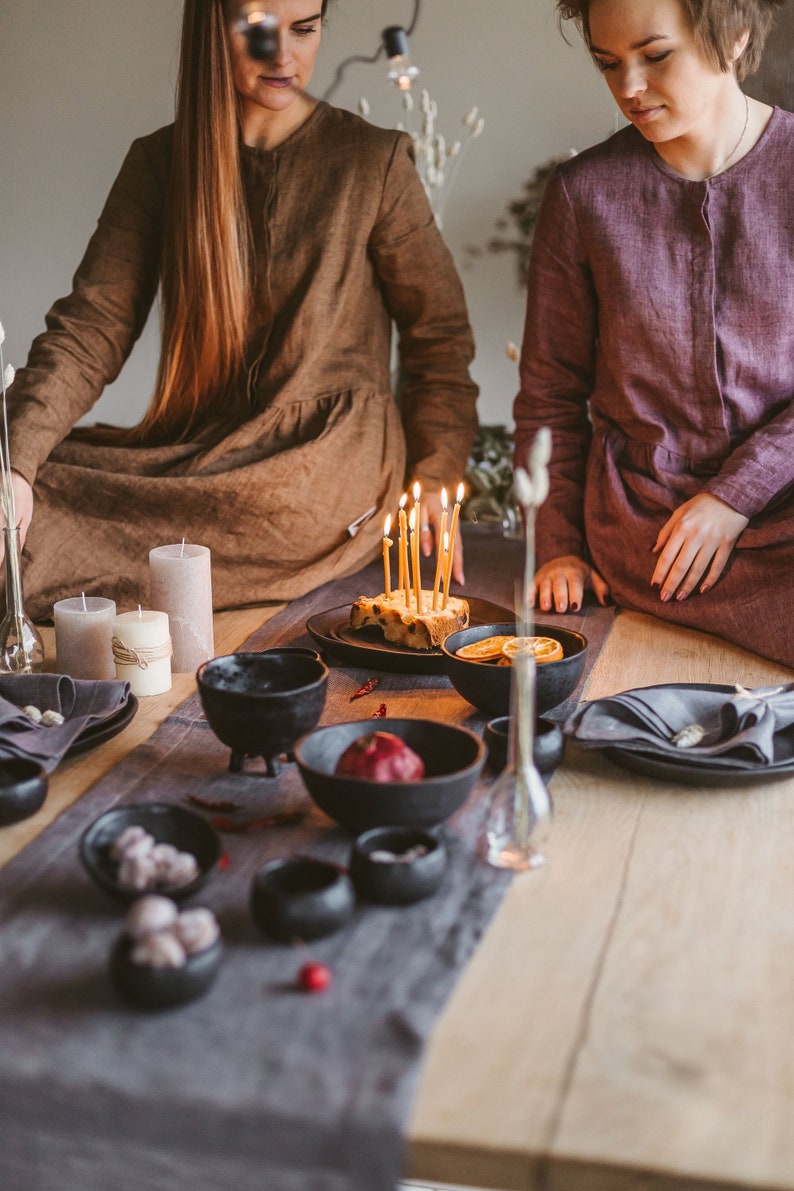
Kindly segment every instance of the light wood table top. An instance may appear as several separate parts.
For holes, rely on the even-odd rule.
[[[545,868],[517,877],[434,1032],[411,1126],[411,1174],[418,1178],[509,1189],[620,1191],[625,1189],[794,1188],[794,1035],[790,1021],[794,1002],[794,779],[722,790],[674,785],[633,775],[569,743],[565,764],[551,782],[556,815]],[[696,681],[756,685],[792,680],[791,672],[719,641],[634,614],[619,614],[585,692],[589,699],[652,683]]]
[[[794,1189],[794,1033],[789,1024],[794,998],[794,779],[724,790],[686,788],[635,776],[569,744],[565,764],[553,780],[555,819],[546,868],[517,878],[434,1030],[409,1131],[409,1175],[415,1178],[496,1188],[565,1191]],[[655,682],[702,681],[760,685],[793,678],[789,671],[711,638],[626,612],[618,615],[586,691],[589,698]],[[1,833],[1,866],[153,730],[194,687],[192,675],[183,675],[168,695],[144,699],[133,723],[118,737],[61,765],[52,777],[47,805],[36,817]],[[231,651],[280,609],[275,605],[216,616],[216,654]]]

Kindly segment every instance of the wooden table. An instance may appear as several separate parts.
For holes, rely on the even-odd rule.
[[[552,784],[556,815],[546,868],[517,878],[436,1028],[410,1127],[409,1176],[495,1188],[600,1191],[644,1189],[794,1188],[794,1031],[790,1028],[794,991],[794,779],[727,790],[695,790],[640,778],[571,746]],[[625,612],[619,614],[589,683],[588,698],[660,681],[742,682],[750,686],[791,679],[792,673],[714,639]],[[0,864],[4,863],[154,728],[193,688],[192,676],[180,676],[170,694],[148,700],[123,735],[58,768],[43,812],[0,835]],[[216,619],[216,653],[228,652],[279,609],[270,607],[223,614]]]

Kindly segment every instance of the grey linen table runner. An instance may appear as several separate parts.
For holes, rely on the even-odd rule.
[[[268,779],[260,762],[249,762],[245,774],[228,773],[228,751],[216,740],[194,695],[178,708],[148,742],[138,747],[0,873],[0,1121],[0,1186],[27,1191],[216,1191],[391,1191],[403,1168],[403,1132],[420,1071],[421,1053],[438,1014],[507,889],[510,878],[480,860],[489,778],[484,775],[465,807],[443,828],[452,857],[447,880],[437,895],[411,908],[382,908],[361,903],[349,927],[306,948],[275,944],[260,936],[246,907],[252,875],[268,859],[298,852],[346,864],[352,839],[313,807],[294,766]],[[241,803],[243,819],[295,809],[306,812],[301,823],[224,836],[228,864],[188,904],[210,906],[220,921],[227,950],[218,980],[204,999],[176,1010],[147,1014],[126,1007],[115,995],[105,974],[109,951],[121,928],[123,909],[92,885],[77,860],[79,834],[105,809],[128,802],[182,801],[191,794]],[[452,718],[479,729],[483,719],[454,693],[444,677],[382,674],[376,691],[352,703],[348,698],[373,672],[333,668],[324,722],[368,717],[383,702],[390,715]],[[361,577],[297,601],[246,642],[246,649],[302,642],[305,616],[363,591]],[[335,976],[332,988],[320,996],[296,992],[296,971],[309,956],[329,963]],[[609,614],[593,610],[591,666],[608,629]]]

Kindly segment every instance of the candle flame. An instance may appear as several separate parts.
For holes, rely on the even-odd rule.
[[[390,533],[391,525],[391,515],[387,514],[384,525],[384,530],[383,534],[384,538],[388,538]]]
[[[444,537],[444,553],[449,553],[449,533],[445,532]]]
[[[464,485],[462,481],[458,487],[456,495],[456,503],[460,504],[462,502],[464,495]]]
[[[399,509],[404,510],[408,497],[406,492],[400,497],[399,504]]]
[[[414,502],[419,502],[421,495],[421,489],[420,484],[417,480],[413,486],[413,494]]]
[[[416,519],[415,512],[415,508],[412,508],[409,515],[408,522],[409,531],[412,533],[415,531],[415,523]]]
[[[447,491],[445,487],[442,487],[441,494],[441,498],[442,510],[446,513],[448,506],[448,502]]]

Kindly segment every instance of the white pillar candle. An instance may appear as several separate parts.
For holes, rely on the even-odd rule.
[[[203,662],[214,656],[214,648],[210,552],[206,546],[183,544],[158,546],[149,552],[151,596],[152,607],[168,613],[173,649],[172,669],[176,673],[195,672]]]
[[[139,610],[117,615],[113,622],[113,650],[117,678],[129,682],[132,693],[137,696],[159,694],[171,689],[171,647],[167,614],[161,611]]]
[[[116,673],[112,648],[113,622],[116,610],[115,601],[95,596],[82,596],[62,600],[54,603],[54,616],[56,647],[56,668],[58,672],[79,679],[115,679]]]

